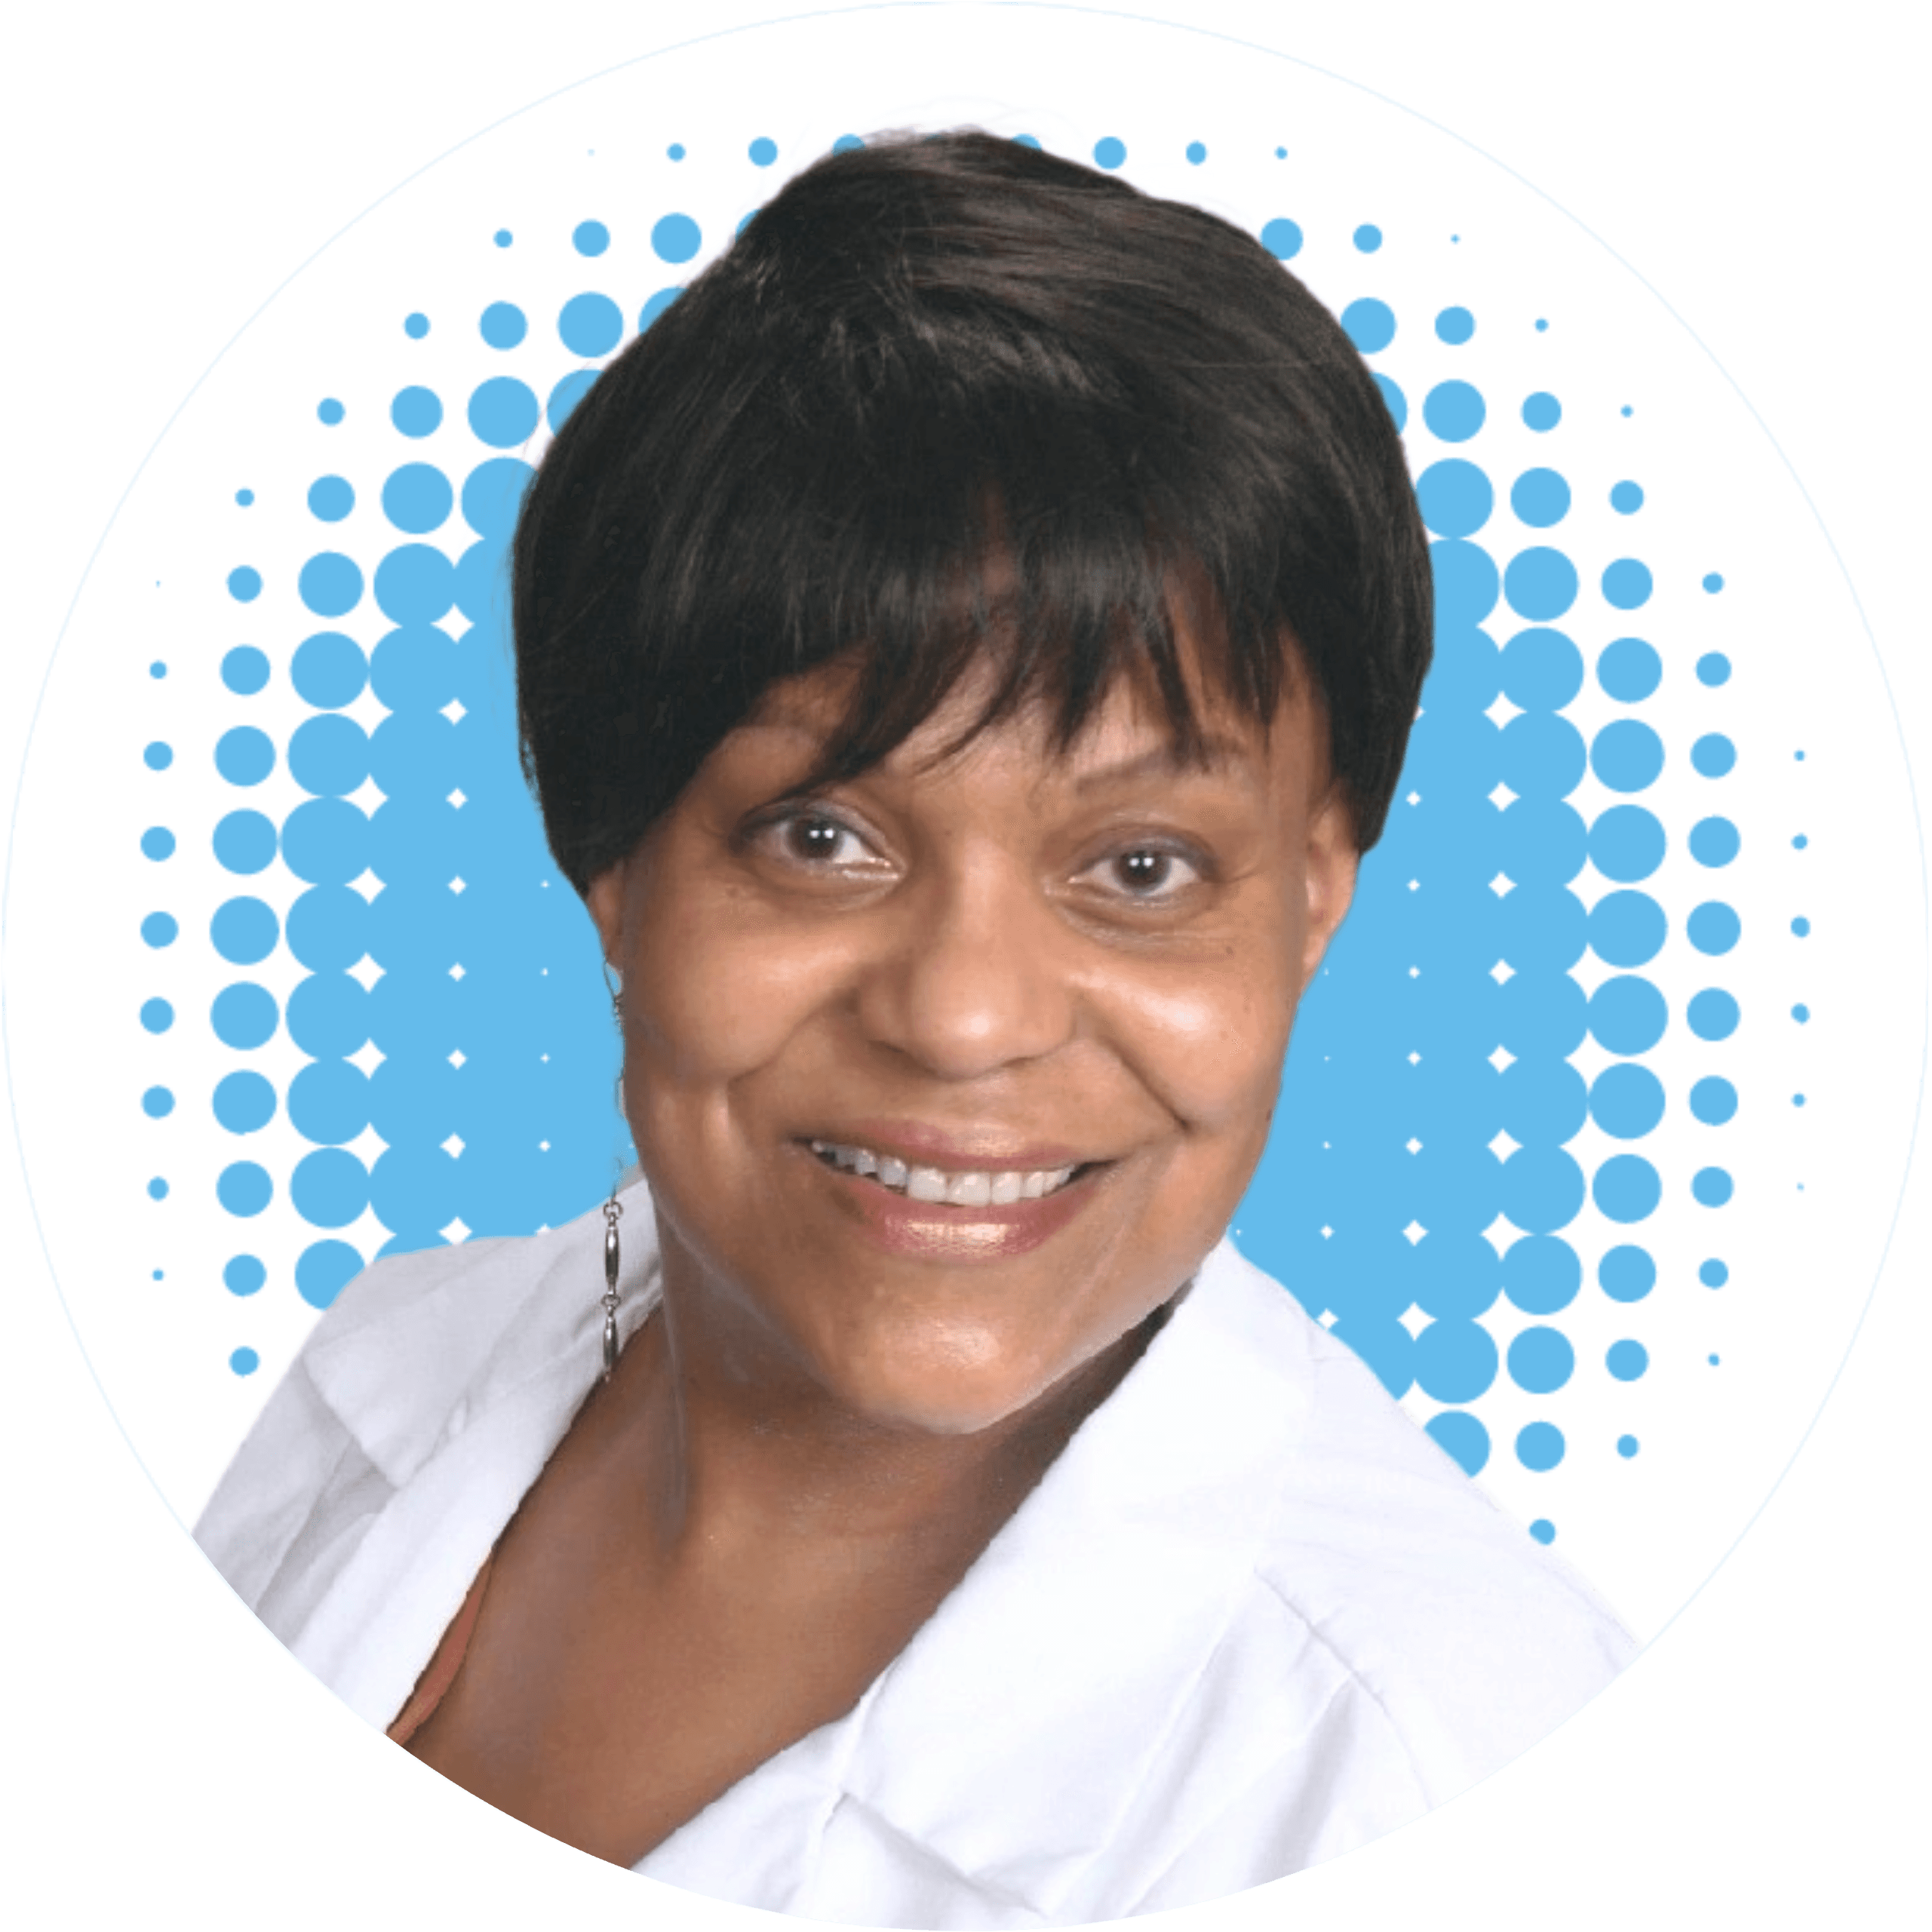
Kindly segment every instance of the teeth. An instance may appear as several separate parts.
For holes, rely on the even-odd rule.
[[[875,1178],[881,1184],[922,1203],[960,1206],[1009,1205],[1021,1199],[1040,1199],[1067,1184],[1077,1169],[1073,1166],[1052,1170],[948,1172],[929,1166],[912,1166],[892,1156],[878,1155],[862,1147],[815,1140],[809,1144],[816,1157],[841,1171]]]

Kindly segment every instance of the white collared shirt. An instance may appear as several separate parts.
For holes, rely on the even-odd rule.
[[[812,1732],[741,1780],[639,1863],[650,1877],[737,1903],[837,1922],[940,1928],[1076,1924],[1196,1903],[1286,1875],[1394,1829],[1501,1766],[1571,1715],[1629,1660],[1630,1639],[1578,1578],[1495,1507],[1396,1406],[1370,1371],[1224,1241],[1163,1328],[932,1617],[846,1716]],[[395,1719],[495,1543],[600,1372],[601,1212],[556,1231],[389,1258],[354,1282],[289,1372],[218,1488],[195,1533],[215,1565],[300,1660],[377,1727]],[[634,1333],[658,1294],[651,1203],[640,1183],[625,1192],[622,1330]]]

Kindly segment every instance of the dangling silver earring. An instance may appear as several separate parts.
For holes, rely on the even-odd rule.
[[[619,1221],[624,1209],[613,1193],[604,1208],[606,1225],[604,1253],[605,1289],[601,1303],[604,1315],[603,1335],[603,1381],[607,1384],[618,1362],[619,1344],[616,1318],[620,1301],[617,1286],[619,1268]]]

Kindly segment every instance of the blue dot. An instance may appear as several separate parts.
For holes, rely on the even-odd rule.
[[[1198,165],[1205,161],[1208,152],[1205,144],[1198,140],[1190,143],[1185,151],[1186,158],[1191,164]]]
[[[421,339],[429,333],[430,324],[428,317],[419,312],[414,312],[406,318],[404,325],[406,334],[413,339]]]
[[[588,369],[577,370],[564,377],[553,388],[545,404],[545,416],[553,432],[558,430],[594,385],[599,371]]]
[[[674,302],[683,292],[682,286],[673,286],[659,290],[648,299],[640,311],[637,325],[640,333],[647,330]]]
[[[1262,245],[1276,258],[1284,260],[1291,259],[1298,253],[1304,243],[1303,232],[1297,223],[1283,217],[1270,220],[1261,230],[1260,238]]]
[[[1718,988],[1706,988],[1693,997],[1686,1009],[1687,1022],[1695,1037],[1707,1041],[1721,1040],[1731,1036],[1739,1024],[1740,1012],[1737,1001],[1730,993]]]
[[[1605,600],[1617,610],[1638,609],[1649,600],[1653,587],[1651,573],[1640,561],[1626,557],[1611,563],[1603,573],[1600,585]]]
[[[1712,1366],[1719,1365],[1720,1358],[1716,1353],[1711,1353],[1707,1358],[1709,1365]]]
[[[254,964],[269,957],[280,936],[277,914],[260,899],[241,896],[226,901],[217,911],[210,921],[210,937],[216,950],[223,959],[236,964]]]
[[[1725,581],[1721,574],[1713,573],[1706,576],[1702,581],[1702,587],[1707,593],[1714,594],[1722,591]]]
[[[1512,508],[1519,521],[1534,528],[1550,528],[1564,518],[1571,506],[1571,494],[1567,481],[1559,473],[1547,468],[1537,468],[1522,473],[1513,484],[1511,493]]]
[[[1713,1289],[1722,1287],[1728,1282],[1730,1275],[1728,1266],[1722,1261],[1713,1258],[1705,1261],[1699,1268],[1699,1278],[1705,1286]]]
[[[1648,1353],[1641,1344],[1632,1339],[1622,1339],[1612,1344],[1606,1354],[1606,1365],[1612,1377],[1622,1382],[1634,1381],[1642,1376],[1649,1365]]]
[[[1357,250],[1365,253],[1371,253],[1380,250],[1384,238],[1380,228],[1372,224],[1364,224],[1356,228],[1353,235],[1353,243]]]
[[[343,404],[335,398],[325,398],[318,405],[317,413],[319,419],[326,425],[334,425],[342,421],[346,413]]]
[[[1418,478],[1416,487],[1418,503],[1426,526],[1437,536],[1459,539],[1470,536],[1488,521],[1494,505],[1494,492],[1488,478],[1479,467],[1462,459],[1448,459],[1432,464]]]
[[[1631,406],[1626,404],[1622,407],[1620,413],[1624,418],[1629,418],[1633,413],[1633,410]]]
[[[1650,876],[1661,863],[1666,848],[1666,837],[1662,825],[1651,813],[1637,806],[1620,805],[1602,813],[1591,825],[1587,838],[1590,861],[1606,878],[1620,883],[1635,883]]]
[[[487,346],[505,351],[516,346],[524,340],[527,332],[527,321],[522,310],[513,303],[499,301],[487,306],[479,321],[480,332]]]
[[[682,143],[672,143],[667,149],[668,158],[675,162],[685,158],[686,149]],[[863,145],[855,137],[847,136],[840,137],[839,142],[834,143],[834,152],[847,151],[845,144],[849,143],[855,146]]]
[[[1555,1467],[1562,1461],[1565,1448],[1563,1435],[1553,1424],[1537,1421],[1525,1427],[1516,1436],[1516,1450],[1519,1461],[1526,1468],[1541,1473]]]
[[[290,1084],[287,1102],[290,1122],[305,1139],[318,1144],[339,1144],[352,1141],[370,1123],[370,1082],[353,1064],[341,1060],[318,1060],[302,1068]]]
[[[1736,750],[1732,741],[1722,733],[1706,734],[1697,740],[1692,748],[1691,761],[1694,769],[1703,776],[1715,779],[1727,775],[1736,764]]]
[[[495,245],[500,248],[507,248],[511,245],[513,240],[512,232],[506,229],[500,229],[495,232],[493,238]]]
[[[1801,938],[1808,936],[1811,929],[1811,923],[1808,918],[1800,916],[1792,920],[1790,929],[1795,935]]]
[[[1477,1418],[1465,1411],[1451,1410],[1437,1414],[1426,1426],[1426,1433],[1470,1476],[1476,1475],[1486,1464],[1491,1448],[1487,1430]]]
[[[1562,407],[1557,398],[1549,393],[1539,392],[1527,398],[1522,408],[1523,422],[1533,431],[1544,432],[1553,428],[1561,419]]]
[[[1605,963],[1624,969],[1645,965],[1660,951],[1668,934],[1668,918],[1657,901],[1644,893],[1620,889],[1605,895],[1593,906],[1588,915],[1588,942],[1592,951]]]
[[[536,429],[541,414],[537,398],[526,384],[510,377],[497,377],[484,382],[472,393],[467,410],[470,425],[479,440],[496,448],[508,448],[523,444]]]
[[[157,1176],[148,1181],[146,1190],[150,1198],[157,1201],[166,1199],[170,1191],[168,1182],[164,1178]]]
[[[376,570],[374,586],[377,607],[396,625],[432,624],[447,613],[455,600],[455,568],[441,549],[426,544],[403,545],[388,552]]]
[[[1730,661],[1723,653],[1712,652],[1700,656],[1696,665],[1696,674],[1700,683],[1709,687],[1720,686],[1728,682],[1731,674],[1732,668]]]
[[[232,1371],[238,1376],[246,1376],[254,1373],[260,1366],[260,1358],[256,1351],[251,1347],[242,1347],[234,1350],[229,1359],[229,1364]]]
[[[1287,154],[1287,151],[1285,146],[1278,146],[1275,151],[1276,158],[1279,159],[1285,159]]]
[[[1700,1169],[1692,1178],[1692,1193],[1694,1199],[1701,1205],[1709,1207],[1722,1206],[1730,1201],[1734,1190],[1731,1177],[1725,1170],[1715,1166]]]
[[[313,796],[341,797],[355,791],[370,775],[370,740],[359,724],[338,713],[309,718],[297,729],[289,744],[288,761],[290,772],[303,789]]]
[[[1607,1066],[1599,1075],[1590,1089],[1590,1116],[1605,1133],[1622,1140],[1640,1139],[1653,1131],[1662,1119],[1666,1105],[1663,1088],[1654,1074],[1644,1067],[1626,1062]]]
[[[149,769],[158,772],[167,769],[173,763],[174,754],[171,747],[165,742],[157,741],[149,744],[144,749],[143,760]]]
[[[277,753],[272,740],[263,732],[252,726],[233,728],[222,735],[215,748],[215,763],[220,775],[229,784],[245,788],[263,782],[274,770]]]
[[[512,533],[524,496],[534,471],[521,458],[496,457],[487,459],[471,470],[462,486],[462,505],[464,518],[480,536],[505,541]]]
[[[1548,1545],[1553,1542],[1556,1533],[1554,1525],[1547,1519],[1539,1519],[1529,1525],[1529,1533],[1532,1538],[1541,1544]]]
[[[1597,733],[1590,746],[1590,766],[1599,780],[1611,790],[1627,794],[1647,789],[1659,776],[1664,764],[1664,749],[1660,736],[1648,725],[1634,719],[1623,718],[1611,722]]]
[[[311,557],[303,567],[298,577],[298,591],[305,606],[318,616],[332,618],[345,615],[360,602],[364,590],[364,579],[360,568],[349,557],[337,552],[321,552]]]
[[[410,385],[398,392],[391,406],[392,423],[402,434],[419,440],[433,433],[441,425],[444,413],[441,401],[433,392],[421,385]]]
[[[156,862],[164,861],[171,856],[176,848],[175,836],[166,827],[149,828],[142,835],[140,849],[146,857]]]
[[[324,1147],[305,1156],[296,1166],[290,1181],[290,1196],[300,1217],[314,1225],[331,1228],[346,1227],[359,1218],[369,1205],[370,1185],[367,1172],[354,1155],[339,1147]]]
[[[1605,1294],[1615,1301],[1626,1304],[1642,1300],[1650,1293],[1657,1278],[1654,1261],[1647,1251],[1634,1245],[1622,1244],[1608,1250],[1599,1263],[1598,1279]]]
[[[382,499],[385,514],[394,527],[410,534],[423,534],[438,528],[448,518],[455,502],[452,485],[440,470],[425,463],[410,463],[394,470],[384,484]]]
[[[1668,1024],[1668,1006],[1663,994],[1652,982],[1636,975],[1620,975],[1602,981],[1588,997],[1589,1030],[1600,1045],[1611,1053],[1628,1057],[1646,1052],[1661,1039]]]
[[[1435,328],[1439,338],[1445,343],[1457,346],[1470,340],[1475,331],[1475,321],[1470,311],[1461,306],[1452,306],[1442,311],[1436,318]]]
[[[159,950],[173,944],[178,935],[178,923],[169,914],[163,911],[149,914],[142,922],[140,932],[144,942],[152,948]]]
[[[1500,1360],[1495,1341],[1485,1328],[1473,1319],[1447,1319],[1433,1322],[1418,1335],[1412,1356],[1415,1380],[1426,1393],[1438,1401],[1449,1403],[1469,1402],[1481,1395],[1493,1384]]]
[[[331,1306],[344,1286],[362,1270],[361,1257],[354,1248],[339,1240],[329,1239],[314,1243],[304,1250],[296,1266],[296,1284],[303,1299],[313,1307],[324,1310]]]
[[[211,841],[215,857],[225,870],[241,875],[252,875],[264,871],[274,861],[278,844],[277,831],[272,821],[254,810],[241,810],[226,814],[217,824]]]
[[[1425,398],[1423,412],[1424,421],[1433,434],[1442,441],[1461,443],[1475,436],[1482,428],[1487,413],[1481,394],[1471,385],[1459,380],[1438,384]]]
[[[1581,1265],[1574,1249],[1566,1242],[1551,1235],[1529,1236],[1512,1243],[1502,1261],[1502,1288],[1511,1302],[1523,1312],[1540,1316],[1557,1313],[1573,1301],[1582,1283]]]
[[[236,490],[235,499],[238,505],[245,507],[252,505],[255,500],[255,493],[250,489],[244,488]]]
[[[1801,834],[1794,836],[1791,842],[1794,849],[1803,850],[1808,848],[1809,841],[1807,835]]]
[[[1633,1435],[1626,1434],[1618,1439],[1616,1445],[1617,1454],[1626,1459],[1634,1457],[1638,1453],[1640,1446],[1638,1439]]]
[[[1547,332],[1550,324],[1546,318],[1537,318],[1534,323],[1534,326],[1536,331],[1539,333]]]
[[[1663,665],[1658,653],[1648,642],[1633,637],[1614,640],[1599,656],[1597,668],[1599,682],[1605,693],[1621,703],[1639,702],[1654,693],[1660,680]]]
[[[266,1269],[260,1259],[253,1255],[242,1254],[232,1257],[223,1269],[223,1285],[235,1296],[244,1298],[259,1292],[267,1281]]]
[[[166,1031],[172,1026],[174,1016],[172,1006],[164,999],[152,998],[146,1002],[139,1011],[141,1024],[149,1033],[158,1034]]]
[[[1728,1080],[1710,1076],[1697,1081],[1691,1090],[1689,1099],[1691,1112],[1696,1119],[1706,1125],[1722,1125],[1731,1120],[1737,1113],[1738,1101],[1735,1089]]]
[[[1510,1344],[1507,1362],[1512,1380],[1523,1390],[1536,1394],[1550,1393],[1570,1381],[1574,1366],[1574,1353],[1568,1341],[1558,1329],[1539,1325],[1522,1331]]]
[[[1688,842],[1693,857],[1700,865],[1710,868],[1722,868],[1734,860],[1740,848],[1740,837],[1736,826],[1727,819],[1713,816],[1703,819],[1693,827]]]
[[[1807,1103],[1805,1095],[1801,1093],[1792,1095],[1792,1104],[1796,1107],[1804,1107]]]
[[[223,988],[217,996],[210,1009],[210,1023],[221,1043],[238,1050],[253,1050],[274,1037],[280,1015],[275,998],[267,989],[253,982],[237,981]]]
[[[610,245],[610,236],[607,226],[600,222],[591,219],[580,223],[573,232],[573,246],[580,255],[592,258],[603,254]]]
[[[1592,1197],[1605,1218],[1620,1225],[1630,1225],[1649,1218],[1661,1201],[1661,1181],[1654,1166],[1640,1156],[1626,1153],[1614,1156],[1598,1167],[1592,1182]]]
[[[651,241],[653,251],[661,260],[674,264],[684,263],[695,257],[702,244],[700,227],[688,214],[671,213],[660,218],[653,228]]]
[[[164,662],[156,659],[149,665],[149,674],[152,678],[158,680],[164,678],[167,674],[167,668]]]
[[[238,695],[250,696],[263,689],[269,680],[270,668],[268,659],[260,650],[252,646],[237,646],[224,655],[220,673],[226,687]]]
[[[275,1089],[265,1077],[250,1070],[227,1074],[217,1086],[213,1097],[213,1110],[218,1123],[231,1134],[242,1135],[260,1131],[274,1118],[278,1104]]]
[[[750,158],[754,165],[762,168],[772,165],[777,159],[779,151],[776,143],[769,138],[762,137],[753,140],[748,150]]]
[[[149,1088],[142,1096],[142,1105],[144,1112],[149,1118],[164,1118],[174,1110],[175,1099],[171,1092],[164,1086],[156,1086]]]
[[[1582,656],[1571,639],[1559,631],[1533,628],[1516,634],[1505,647],[1501,659],[1502,686],[1512,701],[1528,711],[1553,711],[1566,706],[1580,690],[1583,676]]]
[[[1641,508],[1645,500],[1645,493],[1641,487],[1633,481],[1624,481],[1614,484],[1610,493],[1610,501],[1614,509],[1620,514],[1633,514]]]
[[[1393,312],[1387,304],[1375,298],[1362,298],[1349,304],[1340,317],[1342,326],[1358,350],[1365,355],[1373,354],[1387,347],[1396,334],[1396,324]]]
[[[1742,929],[1738,915],[1732,908],[1722,901],[1707,901],[1694,908],[1687,922],[1686,933],[1696,951],[1713,957],[1728,953],[1737,944]]]
[[[339,475],[329,475],[318,479],[311,485],[307,495],[308,508],[319,520],[332,523],[341,521],[349,515],[355,505],[355,493],[352,485]]]
[[[1791,1011],[1791,1015],[1794,1021],[1801,1024],[1808,1023],[1811,1015],[1809,1007],[1801,1003],[1793,1006]]]
[[[587,359],[603,356],[615,346],[622,334],[623,318],[618,305],[607,295],[592,292],[579,294],[566,303],[560,315],[557,327],[560,338],[573,353]]]
[[[217,1178],[217,1197],[225,1210],[236,1217],[249,1218],[258,1215],[267,1208],[273,1196],[273,1183],[266,1170],[255,1162],[244,1161],[230,1164]]]
[[[283,827],[282,849],[287,868],[308,884],[345,886],[367,868],[372,824],[356,806],[339,798],[321,797],[306,801],[290,814]]]
[[[1545,622],[1563,615],[1574,603],[1579,583],[1575,568],[1565,553],[1547,546],[1535,546],[1522,551],[1512,559],[1504,576],[1504,593],[1513,610],[1532,622]]]
[[[259,597],[263,586],[263,581],[258,572],[250,567],[244,567],[231,572],[226,581],[230,594],[238,602],[251,602]]]

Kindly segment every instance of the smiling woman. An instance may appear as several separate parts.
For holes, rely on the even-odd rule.
[[[557,439],[518,527],[514,601],[524,752],[557,862],[584,895],[613,975],[639,1173],[572,1227],[385,1261],[346,1292],[262,1416],[198,1531],[221,1569],[306,1663],[420,1758],[506,1811],[598,1857],[742,1903],[846,1922],[935,1926],[1074,1923],[1183,1905],[1283,1875],[1393,1827],[1507,1760],[1581,1703],[1628,1655],[1616,1621],[1397,1411],[1375,1378],[1223,1239],[1266,1141],[1294,1015],[1382,824],[1430,652],[1428,564],[1393,424],[1341,329],[1256,243],[1218,220],[1015,144],[963,135],[876,143],[807,170],[594,387]]]

